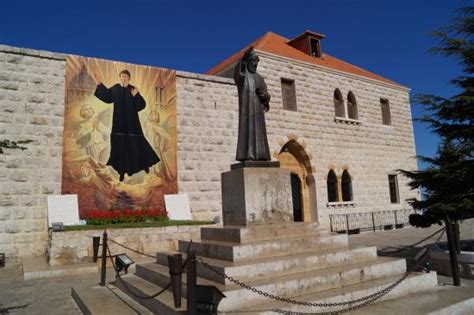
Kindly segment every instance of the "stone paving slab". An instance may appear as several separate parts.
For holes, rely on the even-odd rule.
[[[15,266],[2,269],[0,269],[0,303],[2,308],[18,306],[28,304],[26,307],[12,310],[8,314],[43,315],[45,314],[52,315],[56,314],[60,315],[67,314],[69,315],[82,314],[78,307],[71,297],[71,287],[88,287],[99,284],[99,273],[84,273],[84,274],[32,280],[24,280],[22,270],[20,266]],[[114,279],[111,268],[108,272],[108,281]]]

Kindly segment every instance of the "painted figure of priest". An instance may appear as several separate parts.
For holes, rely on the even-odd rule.
[[[236,65],[234,75],[234,79],[238,89],[239,105],[239,119],[238,140],[236,160],[241,161],[269,161],[271,160],[267,138],[264,113],[269,110],[270,95],[268,94],[266,85],[262,76],[257,73],[257,69],[259,58],[252,47],[250,47]]]
[[[110,141],[110,155],[107,165],[110,165],[119,173],[120,181],[124,181],[124,174],[132,175],[143,170],[148,173],[149,168],[160,161],[159,157],[152,148],[144,136],[140,122],[138,112],[145,108],[146,102],[136,87],[129,84],[131,76],[129,70],[124,70],[119,73],[120,82],[108,89],[101,81],[100,76],[95,74],[97,84],[95,95],[97,98],[106,103],[113,103],[113,117]]]

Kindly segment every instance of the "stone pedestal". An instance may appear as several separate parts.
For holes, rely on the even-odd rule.
[[[222,173],[221,178],[223,206],[223,219],[224,225],[241,225],[245,226],[249,225],[270,224],[293,222],[293,213],[290,172],[289,170],[273,167],[243,167]]]

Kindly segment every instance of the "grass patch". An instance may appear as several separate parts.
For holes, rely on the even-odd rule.
[[[111,224],[97,225],[76,225],[64,226],[64,231],[80,231],[84,230],[105,229],[134,228],[159,227],[173,226],[190,225],[198,225],[213,224],[213,221],[203,221],[181,220],[164,220],[166,221],[144,222],[122,223]]]

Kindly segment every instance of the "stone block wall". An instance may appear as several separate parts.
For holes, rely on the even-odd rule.
[[[266,117],[270,149],[275,161],[282,147],[290,140],[294,140],[303,147],[309,158],[310,169],[315,181],[316,213],[306,220],[328,223],[328,215],[332,213],[358,212],[407,208],[404,200],[418,194],[406,187],[406,180],[399,176],[400,204],[391,204],[389,198],[388,175],[399,168],[416,169],[415,152],[408,89],[301,63],[297,63],[261,52],[259,71],[265,78],[272,98],[270,111]],[[66,55],[0,45],[0,139],[21,140],[32,140],[25,151],[7,149],[0,157],[0,252],[5,252],[9,261],[17,261],[23,257],[43,255],[48,245],[47,220],[47,195],[61,193],[62,144]],[[238,110],[237,90],[232,79],[177,71],[177,101],[178,185],[180,193],[188,193],[193,219],[208,220],[221,215],[222,208],[221,191],[221,173],[230,169],[230,165],[234,163],[237,140]],[[331,167],[339,175],[347,168],[352,178],[354,202],[348,207],[328,205],[327,198],[326,176]],[[339,88],[346,100],[349,90],[355,94],[359,110],[359,123],[335,122],[333,96],[335,88]],[[282,109],[281,78],[295,80],[298,111],[294,112]],[[392,122],[391,126],[382,125],[380,98],[388,98],[390,105]]]
[[[207,220],[211,219],[222,214],[221,203],[221,173],[230,170],[230,165],[235,163],[235,153],[237,142],[238,110],[238,99],[237,90],[232,80],[213,76],[200,75],[186,72],[177,72],[177,109],[178,181],[179,192],[188,194],[194,219]]]
[[[37,256],[45,253],[48,239],[47,230],[47,195],[61,193],[61,177],[62,141],[64,106],[65,55],[27,49],[23,49],[0,45],[0,140],[6,139],[14,141],[23,140],[32,140],[24,151],[16,149],[5,149],[4,154],[0,154],[0,252],[6,252],[7,262],[16,262],[19,257]]]
[[[167,226],[169,227],[137,228],[108,229],[108,238],[118,243],[148,255],[154,255],[158,252],[169,251],[178,251],[178,240],[187,240],[200,238],[200,226]],[[102,236],[104,230],[89,230],[85,231],[50,232],[50,245],[48,249],[49,262],[51,266],[60,265],[64,265],[88,262],[92,262],[93,252],[92,237],[97,236]],[[127,249],[112,242],[109,242],[110,250],[113,255],[122,253],[126,253],[135,261],[147,257]]]
[[[417,169],[415,146],[408,89],[401,86],[387,84],[357,76],[287,60],[261,52],[259,70],[265,78],[269,91],[272,96],[271,110],[266,117],[270,148],[276,156],[286,141],[292,138],[303,146],[310,159],[316,186],[317,214],[319,222],[327,224],[330,213],[339,213],[390,210],[409,208],[405,200],[417,196],[418,192],[410,189],[407,185],[407,179],[398,174],[398,180],[400,203],[395,205],[390,202],[388,175],[395,174],[397,169]],[[352,177],[353,205],[328,205],[326,180],[329,169],[333,169],[339,177],[346,168]],[[357,100],[358,114],[358,122],[335,120],[334,101],[334,92],[336,88],[340,89],[346,102],[349,90],[353,92]],[[296,89],[297,111],[284,110],[282,103],[281,78],[294,80]],[[391,115],[391,125],[383,125],[380,101],[381,97],[389,100]]]
[[[410,190],[405,177],[398,176],[400,203],[395,205],[390,202],[388,175],[395,174],[397,169],[417,169],[415,148],[408,90],[404,87],[380,82],[348,74],[283,59],[260,51],[259,72],[264,76],[272,99],[266,119],[269,144],[275,161],[283,146],[290,140],[295,140],[306,150],[315,182],[317,210],[309,220],[318,221],[323,225],[329,224],[329,214],[403,209],[409,207],[405,200],[417,196],[419,192]],[[180,191],[189,193],[194,218],[208,219],[221,214],[221,205],[219,173],[227,169],[234,162],[237,138],[238,108],[237,90],[232,79],[184,73],[178,73],[177,89],[178,101],[178,161]],[[334,169],[337,175],[341,176],[344,169],[348,170],[352,178],[353,202],[349,204],[328,205],[326,177],[329,169]],[[357,101],[359,118],[357,122],[335,120],[333,95],[336,88],[340,89],[346,102],[348,92],[353,91]],[[284,110],[282,103],[281,78],[295,80],[298,111]],[[389,100],[392,124],[383,126],[380,101],[381,97]]]

